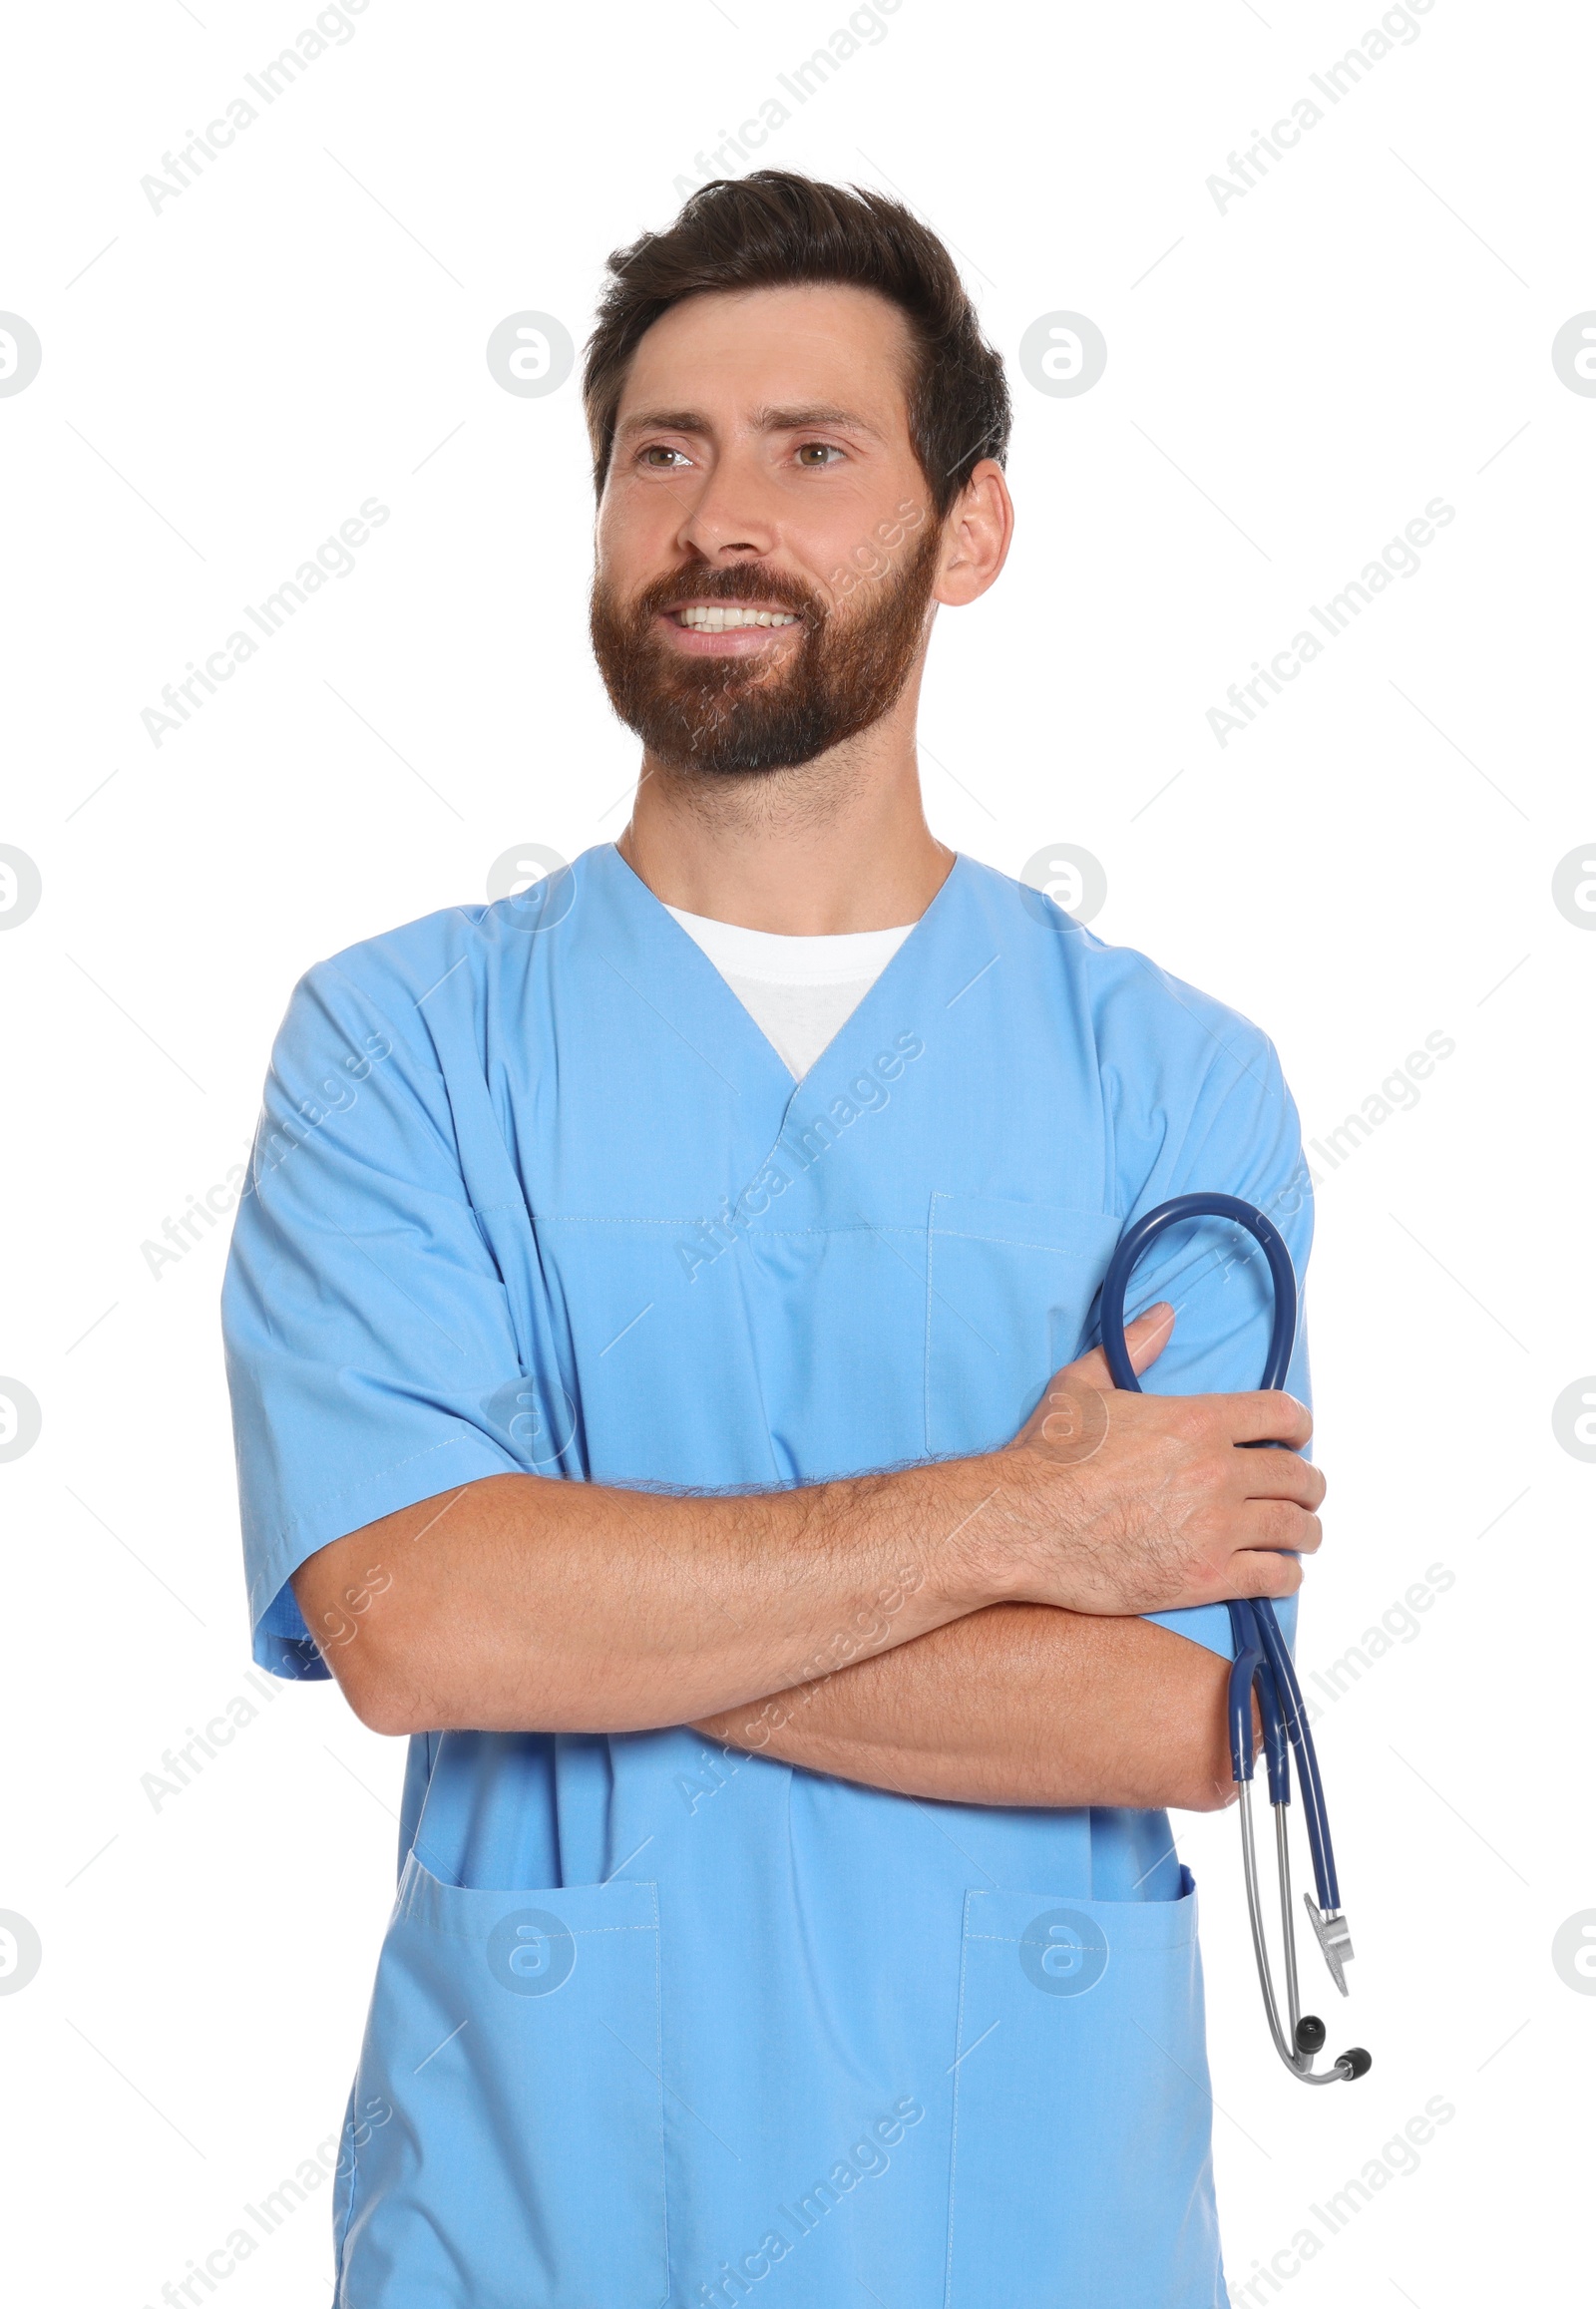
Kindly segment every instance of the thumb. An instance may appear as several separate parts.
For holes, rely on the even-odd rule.
[[[1148,1368],[1169,1342],[1175,1319],[1175,1311],[1169,1303],[1160,1302],[1142,1313],[1125,1328],[1125,1341],[1132,1367],[1138,1376]],[[1113,1383],[1102,1347],[1096,1347],[1057,1375],[1102,1390],[1111,1390]]]

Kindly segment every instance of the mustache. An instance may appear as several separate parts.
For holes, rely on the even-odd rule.
[[[829,614],[828,606],[818,592],[791,576],[753,564],[739,564],[718,570],[701,561],[649,582],[633,597],[629,612],[639,622],[687,601],[738,603],[752,601],[787,609],[818,626]]]

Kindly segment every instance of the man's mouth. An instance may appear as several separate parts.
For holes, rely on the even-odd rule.
[[[778,608],[763,608],[734,603],[688,603],[670,612],[675,623],[685,630],[708,633],[724,632],[753,627],[783,627],[801,622],[796,613]]]

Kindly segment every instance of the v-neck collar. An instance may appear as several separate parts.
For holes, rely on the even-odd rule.
[[[660,952],[660,962],[674,972],[684,972],[712,1017],[725,1021],[745,1059],[757,1059],[761,1089],[779,1087],[783,1108],[803,1089],[812,1087],[843,1041],[862,1022],[885,991],[895,993],[922,957],[941,943],[941,933],[957,913],[969,872],[964,855],[957,854],[944,882],[875,980],[801,1078],[795,1080],[781,1055],[719,969],[612,844],[597,846],[589,857],[639,934]],[[713,1065],[714,1055],[699,1052]]]

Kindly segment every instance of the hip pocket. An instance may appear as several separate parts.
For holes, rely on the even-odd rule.
[[[356,2152],[352,2202],[340,2243],[339,2304],[354,2309],[648,2309],[665,2297],[666,2254],[656,1887],[630,1882],[541,1890],[481,1890],[445,1885],[409,1854],[382,1952],[356,2087],[358,2105],[387,2112]]]
[[[1097,1902],[1044,1894],[972,1891],[967,1894],[956,2072],[947,2300],[950,2309],[1105,2309],[1104,2304],[1158,2304],[1160,2309],[1211,2309],[1224,2302],[1210,2157],[1210,2110],[1193,1880],[1182,1868],[1182,1896],[1175,1901]]]

